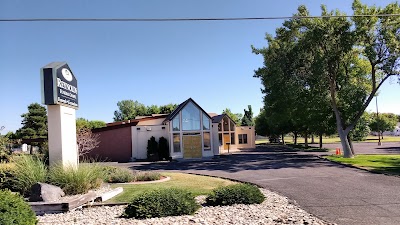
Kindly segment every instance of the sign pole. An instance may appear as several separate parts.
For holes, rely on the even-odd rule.
[[[77,168],[79,159],[78,154],[76,136],[76,109],[78,109],[78,90],[77,81],[66,62],[54,62],[47,65],[41,69],[42,103],[48,105],[48,133],[49,155],[49,160],[50,166],[57,164],[62,164],[64,168],[68,167]]]

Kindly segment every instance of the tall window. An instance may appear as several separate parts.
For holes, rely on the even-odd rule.
[[[222,121],[223,123],[223,130],[225,131],[229,131],[229,119],[226,117],[224,117]]]
[[[235,133],[231,133],[231,140],[230,144],[233,145],[235,144]]]
[[[179,113],[173,120],[172,122],[173,130],[174,131],[179,131],[180,129],[180,118]]]
[[[239,143],[240,144],[247,144],[248,143],[247,140],[247,134],[240,134],[238,135]]]
[[[209,130],[210,128],[210,121],[208,117],[207,118],[206,114],[203,113],[203,130]]]
[[[200,130],[200,111],[193,103],[189,102],[182,110],[182,130],[188,131],[189,130]]]
[[[203,135],[203,140],[204,150],[211,150],[211,149],[210,133],[208,132],[204,132]]]
[[[173,152],[181,152],[180,143],[180,134],[173,134]]]

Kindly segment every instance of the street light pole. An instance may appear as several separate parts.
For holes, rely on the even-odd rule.
[[[380,134],[379,125],[379,121],[380,123],[379,118],[378,106],[377,95],[376,97],[376,109],[377,113],[376,111],[377,118],[377,122],[378,136],[378,146],[381,146]]]

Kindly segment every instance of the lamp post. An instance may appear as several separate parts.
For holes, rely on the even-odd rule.
[[[378,137],[378,146],[381,146],[380,136],[379,123],[379,119],[378,106],[377,95],[376,97],[376,107],[377,113],[376,111],[377,119],[377,123]]]

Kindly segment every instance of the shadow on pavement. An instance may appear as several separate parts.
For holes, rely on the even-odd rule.
[[[214,171],[218,170],[228,172],[235,172],[245,170],[271,170],[285,168],[303,168],[328,166],[335,167],[344,167],[344,166],[322,160],[311,154],[304,153],[300,154],[297,154],[298,151],[285,146],[275,146],[259,146],[255,149],[251,150],[247,150],[230,155],[221,156],[217,158],[201,160],[187,160],[168,162],[136,163],[130,163],[126,166],[134,170],[193,170],[202,171],[200,170]]]

